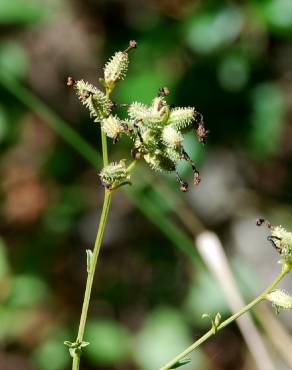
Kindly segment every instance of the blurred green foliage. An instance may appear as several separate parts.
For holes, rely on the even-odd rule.
[[[129,39],[137,39],[139,47],[131,56],[129,75],[116,91],[114,100],[125,103],[135,100],[149,103],[160,86],[170,87],[169,102],[183,106],[194,105],[204,116],[207,128],[211,130],[210,141],[202,148],[190,134],[185,140],[187,150],[203,173],[202,189],[207,185],[204,201],[208,207],[209,187],[214,179],[210,164],[225,153],[230,153],[236,170],[227,162],[215,162],[224,182],[232,170],[237,179],[232,185],[236,194],[245,193],[246,197],[234,199],[233,192],[223,202],[231,206],[206,214],[197,205],[195,189],[187,198],[179,194],[174,177],[167,175],[157,177],[142,166],[133,177],[133,186],[115,199],[99,266],[91,311],[85,338],[91,343],[84,351],[84,369],[121,367],[125,368],[154,369],[190,343],[209,323],[201,319],[202,312],[228,314],[228,309],[219,288],[202,265],[193,244],[193,236],[203,227],[213,228],[224,240],[229,239],[240,216],[264,212],[272,217],[281,214],[281,221],[291,225],[291,111],[289,107],[291,90],[290,70],[292,27],[291,0],[270,0],[239,2],[180,2],[80,1],[64,1],[0,0],[0,112],[1,186],[0,311],[1,370],[20,369],[64,370],[71,367],[68,349],[61,343],[73,338],[81,306],[86,271],[85,252],[94,236],[101,194],[95,167],[100,169],[99,130],[63,85],[66,76],[87,77],[94,83],[100,75],[103,63],[113,51],[124,48]],[[222,365],[224,350],[219,350],[228,336],[223,333],[216,343],[195,353],[188,367],[198,369],[241,368],[240,362],[231,359],[229,364]],[[234,266],[246,294],[256,283],[242,259]],[[110,146],[112,159],[129,158],[129,141]],[[179,169],[185,178],[190,178],[190,168],[183,162]],[[235,356],[244,356],[245,349],[237,335],[238,348]],[[21,364],[11,365],[15,354],[20,356]],[[225,220],[216,216],[232,208]],[[231,255],[230,241],[227,252]]]

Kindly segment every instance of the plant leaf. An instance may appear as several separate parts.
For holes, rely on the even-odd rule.
[[[180,360],[177,362],[171,367],[168,369],[175,369],[185,365],[191,362],[191,359],[190,358],[187,358]]]

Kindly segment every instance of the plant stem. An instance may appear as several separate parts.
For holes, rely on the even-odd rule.
[[[104,195],[103,206],[98,229],[95,243],[90,264],[88,271],[85,291],[81,315],[76,343],[81,344],[83,340],[89,305],[96,267],[101,245],[103,238],[108,215],[111,201],[112,197],[112,192],[105,188]],[[104,166],[108,165],[108,159],[107,138],[105,133],[101,131],[102,144],[102,148],[103,162]],[[79,370],[79,366],[81,353],[81,349],[79,348],[74,352],[72,364],[72,370]]]
[[[91,262],[87,277],[86,286],[82,310],[76,343],[82,343],[83,339],[86,322],[87,318],[87,314],[90,301],[91,292],[94,279],[95,272],[100,249],[103,238],[104,233],[108,214],[112,196],[112,193],[106,189],[105,190],[104,199],[102,211],[99,225]],[[73,361],[72,370],[78,370],[79,368],[80,356],[79,352],[74,353]]]
[[[228,325],[247,312],[259,303],[265,299],[266,295],[272,291],[275,287],[291,269],[291,266],[284,265],[282,271],[268,287],[256,298],[244,307],[239,311],[227,319],[218,326],[216,332],[224,328]],[[172,368],[177,362],[181,360],[190,353],[212,336],[215,335],[214,329],[212,328],[207,332],[200,338],[191,345],[189,347],[179,354],[166,364],[159,369],[161,370],[168,370]]]
[[[127,173],[131,173],[136,166],[138,162],[137,160],[133,160],[127,168]]]
[[[108,157],[107,142],[107,138],[106,134],[102,131],[101,132],[102,149],[103,165],[103,166],[107,166],[109,162]]]

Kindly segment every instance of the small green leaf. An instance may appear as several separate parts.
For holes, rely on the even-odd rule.
[[[221,314],[218,312],[215,316],[215,318],[213,319],[210,314],[204,313],[202,316],[203,320],[205,318],[208,318],[211,322],[213,333],[216,334],[221,321]]]
[[[67,347],[72,347],[73,345],[73,343],[69,341],[64,341],[64,345],[69,346]]]
[[[169,368],[171,369],[175,369],[185,365],[191,362],[191,359],[189,358],[185,358],[187,359],[183,359],[178,361],[171,367]]]
[[[218,312],[215,317],[214,322],[214,323],[216,327],[217,329],[219,325],[220,325],[221,319],[221,314]]]

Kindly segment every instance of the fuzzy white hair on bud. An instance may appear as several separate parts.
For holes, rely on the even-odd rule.
[[[175,163],[170,159],[161,153],[157,153],[151,154],[153,153],[149,153],[145,155],[144,154],[144,158],[150,167],[152,169],[157,172],[165,173],[172,172],[175,170]]]
[[[183,140],[183,136],[181,132],[172,125],[168,125],[163,129],[162,134],[162,140],[165,145],[173,148],[177,148],[182,146]]]
[[[281,226],[271,226],[271,235],[269,239],[273,244],[279,252],[284,259],[290,259],[291,261],[292,255],[292,233],[287,231]]]
[[[111,87],[117,82],[125,78],[128,67],[129,61],[128,54],[125,52],[119,51],[121,52],[116,52],[106,64],[104,70],[104,79],[107,86]]]
[[[126,160],[121,160],[118,162],[113,162],[103,168],[99,175],[101,180],[102,184],[108,188],[112,188],[114,184],[116,186],[117,186],[124,182],[129,181],[130,179],[130,175],[127,171],[126,165],[125,164]]]
[[[195,117],[195,109],[192,107],[185,107],[181,108],[175,108],[171,110],[169,115],[168,124],[172,124],[173,125],[180,130],[188,128],[190,124],[191,124]]]
[[[78,96],[83,105],[89,110],[91,117],[95,117],[95,122],[100,122],[103,118],[109,116],[111,107],[111,102],[107,96],[104,93],[94,86],[83,80],[78,80],[75,85],[75,89]]]
[[[109,138],[115,139],[119,137],[119,135],[123,132],[124,128],[122,121],[116,116],[111,115],[106,118],[104,118],[101,122],[101,128]]]
[[[266,295],[266,300],[270,301],[276,308],[277,310],[282,309],[292,309],[292,298],[289,294],[282,290],[276,289]]]
[[[143,119],[148,113],[148,108],[145,104],[138,102],[133,102],[128,108],[128,113],[130,118],[135,121],[143,120]]]

